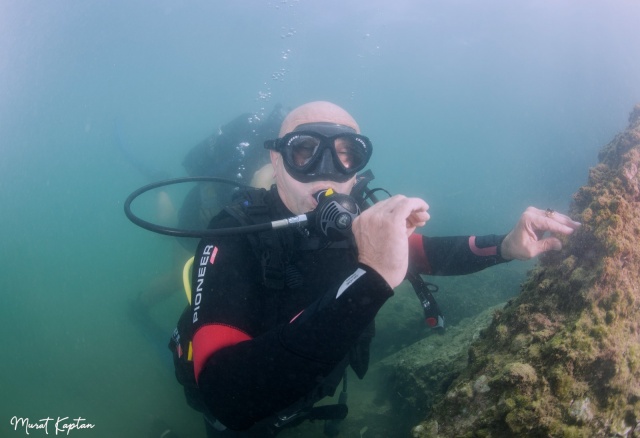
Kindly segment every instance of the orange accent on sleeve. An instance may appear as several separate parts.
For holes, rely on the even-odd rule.
[[[248,334],[238,329],[231,326],[220,324],[209,324],[201,327],[195,334],[193,338],[193,359],[195,376],[197,381],[204,365],[211,355],[223,348],[235,345],[241,342],[253,339]]]
[[[477,256],[497,256],[497,246],[493,246],[484,248],[480,248],[476,246],[476,236],[470,236],[468,241],[470,250],[473,254]]]
[[[417,272],[421,274],[429,274],[431,271],[431,267],[427,258],[426,255],[423,243],[423,236],[415,233],[408,237],[409,243],[409,261],[410,265],[417,269]]]

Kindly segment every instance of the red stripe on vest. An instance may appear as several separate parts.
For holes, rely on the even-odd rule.
[[[241,342],[253,339],[248,334],[236,328],[230,326],[219,324],[211,324],[200,327],[193,337],[193,359],[195,376],[197,381],[206,361],[216,352],[223,348],[235,345]]]

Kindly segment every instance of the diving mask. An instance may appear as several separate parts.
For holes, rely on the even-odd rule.
[[[339,182],[346,182],[367,165],[372,153],[372,144],[366,136],[360,135],[351,127],[332,123],[320,122],[299,125],[295,130],[278,139],[265,142],[265,147],[278,152],[282,155],[284,164],[287,171],[293,178],[301,182],[307,182],[324,180]]]

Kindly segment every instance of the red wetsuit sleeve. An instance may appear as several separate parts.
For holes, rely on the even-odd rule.
[[[411,267],[411,271],[416,272],[420,274],[427,275],[431,273],[431,267],[427,258],[422,235],[413,233],[409,238],[409,263]]]

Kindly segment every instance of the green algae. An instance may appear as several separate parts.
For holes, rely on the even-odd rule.
[[[529,273],[520,295],[494,314],[492,322],[469,347],[467,364],[450,383],[443,397],[434,396],[426,417],[411,431],[414,437],[571,437],[640,437],[640,172],[640,105],[631,114],[629,128],[602,149],[599,155],[600,163],[589,171],[589,182],[575,193],[570,215],[584,224],[573,236],[563,239],[563,251],[542,256],[538,266]]]

